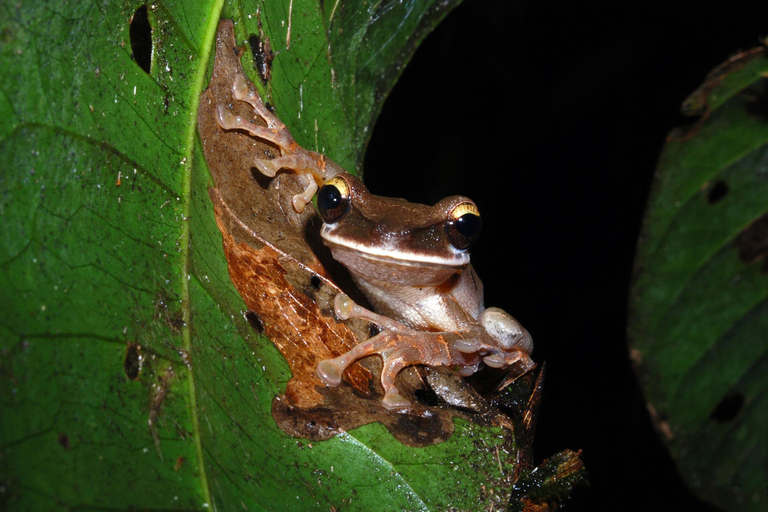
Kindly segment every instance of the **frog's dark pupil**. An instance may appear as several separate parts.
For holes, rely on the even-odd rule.
[[[450,221],[444,226],[450,242],[456,249],[463,250],[467,250],[480,233],[482,225],[481,218],[477,215],[468,212],[457,219]]]
[[[479,235],[482,227],[482,221],[480,217],[470,213],[462,215],[459,219],[456,220],[456,228],[461,234],[470,239],[473,239]]]
[[[341,193],[335,186],[327,185],[323,186],[318,196],[318,204],[321,210],[332,210],[338,205],[341,200]]]
[[[335,185],[324,185],[318,194],[317,203],[319,212],[324,221],[328,223],[332,223],[336,222],[347,213],[349,205],[347,198],[346,199]]]

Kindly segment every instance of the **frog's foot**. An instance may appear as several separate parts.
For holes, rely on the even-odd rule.
[[[293,207],[300,214],[318,189],[318,184],[343,171],[339,166],[321,154],[307,150],[298,145],[285,125],[268,109],[255,90],[242,75],[237,75],[232,86],[233,99],[249,104],[258,118],[264,121],[266,126],[259,125],[233,113],[227,105],[221,104],[217,106],[216,112],[217,122],[223,130],[243,130],[256,138],[274,145],[280,152],[281,156],[271,159],[255,157],[253,164],[261,173],[268,177],[273,177],[282,169],[293,171],[301,177],[302,191],[293,197]]]
[[[487,308],[481,313],[479,320],[488,336],[486,339],[487,343],[483,342],[479,344],[480,349],[478,354],[482,356],[482,361],[491,368],[507,368],[515,365],[522,374],[535,365],[530,357],[533,349],[533,341],[527,330],[520,325],[513,317],[503,310],[498,308]],[[460,352],[462,348],[456,347]]]
[[[495,340],[495,345],[500,349],[506,351],[519,351],[530,356],[533,350],[533,342],[531,337],[527,330],[513,317],[509,313],[499,308],[491,307],[484,310],[479,317],[480,322],[489,336]]]

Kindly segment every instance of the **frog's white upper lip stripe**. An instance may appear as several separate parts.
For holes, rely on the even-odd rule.
[[[344,247],[362,254],[381,259],[396,262],[403,264],[423,264],[441,266],[460,267],[469,264],[470,260],[469,252],[465,251],[459,251],[451,247],[451,257],[440,257],[428,254],[403,251],[392,251],[385,248],[373,247],[355,243],[341,237],[336,236],[332,231],[332,225],[324,224],[321,230],[321,236],[330,243],[336,245]]]

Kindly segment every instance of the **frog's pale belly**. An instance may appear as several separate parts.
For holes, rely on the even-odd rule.
[[[429,286],[423,287],[396,285],[391,282],[378,282],[366,279],[361,276],[352,276],[357,286],[365,295],[377,313],[393,318],[415,329],[431,331],[458,331],[464,329],[469,324],[476,323],[478,315],[483,311],[482,284],[470,266],[462,272],[446,282],[444,286],[435,287]]]

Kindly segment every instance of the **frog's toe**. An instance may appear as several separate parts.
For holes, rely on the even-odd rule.
[[[411,403],[401,395],[397,392],[386,393],[382,401],[382,405],[386,408],[390,410],[400,409],[404,409],[410,407]]]
[[[256,158],[254,161],[254,166],[264,175],[268,177],[274,177],[278,170],[274,164],[271,160]]]
[[[492,368],[503,368],[509,364],[507,360],[501,355],[495,354],[484,356],[483,360],[486,365]]]
[[[474,353],[479,351],[480,347],[475,343],[471,341],[459,340],[454,343],[454,348],[460,352],[465,353]]]
[[[337,362],[331,359],[332,360],[323,360],[317,365],[316,372],[319,378],[326,384],[330,386],[338,386],[341,382],[343,370]]]
[[[222,129],[227,130],[240,129],[243,123],[241,117],[233,114],[225,105],[221,104],[217,106],[216,113],[216,118],[219,125]]]
[[[356,305],[353,300],[344,293],[340,293],[336,295],[334,302],[334,307],[335,313],[338,318],[343,321],[349,319],[352,315],[354,313],[354,309]]]

